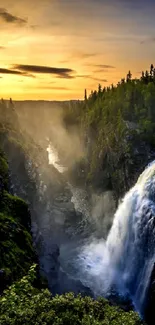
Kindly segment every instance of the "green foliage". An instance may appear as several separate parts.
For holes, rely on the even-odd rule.
[[[30,215],[27,204],[21,199],[7,192],[9,185],[8,165],[5,157],[2,151],[0,153],[0,169],[1,183],[3,183],[0,194],[0,270],[3,271],[3,275],[1,275],[0,282],[0,291],[4,289],[7,285],[20,278],[25,274],[26,274],[31,264],[36,260],[35,253],[33,248],[31,235],[30,232]]]
[[[3,185],[6,190],[8,190],[9,184],[8,169],[8,164],[5,157],[4,158],[4,154],[0,151],[0,176],[2,177]]]
[[[30,234],[14,217],[3,214],[5,213],[0,213],[0,269],[4,271],[4,277],[3,282],[4,288],[8,284],[24,275],[28,270],[30,266],[33,263],[35,256],[32,245],[32,239]]]
[[[6,290],[0,300],[0,324],[3,325],[44,325],[99,325],[141,325],[142,323],[136,313],[132,312],[125,312],[118,308],[109,305],[107,300],[104,299],[94,300],[89,297],[83,298],[81,295],[75,296],[71,293],[61,296],[57,295],[52,298],[50,292],[46,289],[40,291],[33,287],[33,282],[35,278],[35,266],[32,266],[27,276],[25,276]]]
[[[6,214],[6,215],[10,215],[18,222],[24,226],[29,230],[30,230],[30,213],[28,209],[28,206],[25,201],[20,198],[16,196],[14,196],[5,191],[4,190],[3,197],[3,198],[0,203],[0,211]]]

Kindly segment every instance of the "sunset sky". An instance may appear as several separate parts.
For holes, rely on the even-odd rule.
[[[134,77],[138,77],[143,69],[149,69],[150,64],[155,62],[155,0],[4,0],[0,0],[0,97],[6,98],[11,97],[15,100],[20,99],[36,99],[59,100],[84,98],[84,89],[87,88],[89,93],[92,89],[97,88],[98,82],[105,86],[112,84],[116,84],[119,79],[125,76],[130,68]]]

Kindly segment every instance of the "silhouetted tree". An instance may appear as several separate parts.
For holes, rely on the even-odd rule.
[[[85,89],[85,91],[84,98],[86,102],[87,99],[87,89]]]
[[[152,65],[151,63],[150,70],[150,76],[153,77],[154,67],[153,63]]]
[[[121,84],[124,84],[125,82],[125,78],[122,78],[121,80]]]
[[[129,71],[126,78],[127,82],[131,81],[132,77],[131,71],[129,69]]]
[[[141,80],[144,81],[145,80],[145,76],[144,71],[142,71]]]
[[[98,86],[98,94],[101,94],[102,90],[102,87],[100,83]]]
[[[146,70],[145,75],[145,81],[147,85],[149,81],[149,74],[148,70]]]

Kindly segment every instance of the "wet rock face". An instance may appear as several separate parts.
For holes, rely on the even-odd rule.
[[[111,305],[116,306],[122,307],[120,308],[127,312],[135,309],[134,308],[134,307],[131,300],[128,296],[124,297],[120,295],[118,295],[118,294],[114,289],[107,297]]]
[[[148,298],[145,311],[145,318],[146,322],[150,325],[154,325],[155,323],[155,311],[154,313],[155,305],[155,263],[154,266],[152,273],[148,290]]]
[[[9,165],[11,184],[11,189],[12,193],[17,195],[24,199],[28,203],[31,214],[31,228],[33,236],[34,245],[36,249],[39,258],[41,274],[47,278],[49,287],[53,294],[58,293],[63,293],[69,291],[73,291],[76,293],[82,292],[90,293],[89,289],[84,287],[81,282],[69,277],[62,268],[61,259],[62,250],[59,249],[67,242],[74,241],[74,231],[75,223],[81,222],[82,214],[75,212],[74,205],[71,201],[72,195],[71,191],[64,178],[54,167],[48,164],[48,158],[46,152],[41,149],[37,155],[36,153],[36,160],[31,160],[26,154],[21,146],[11,143],[6,137],[4,144],[4,149],[6,153]]]

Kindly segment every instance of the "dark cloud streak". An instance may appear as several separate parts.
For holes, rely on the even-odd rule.
[[[39,86],[38,88],[37,86],[37,89],[40,88],[38,89],[47,90],[45,89],[50,90],[63,90],[68,91],[72,90],[66,87],[52,86]]]
[[[0,68],[0,74],[7,74],[18,75],[22,75],[22,72],[8,69],[2,68]]]
[[[12,24],[14,23],[17,24],[22,25],[27,23],[27,20],[21,18],[13,15],[6,10],[7,9],[0,8],[0,17],[4,22]]]
[[[76,77],[81,78],[90,79],[95,81],[102,82],[107,82],[107,79],[97,78],[90,75],[79,75]]]
[[[87,66],[94,67],[102,69],[115,69],[116,67],[112,65],[102,64],[87,64]]]
[[[22,76],[35,78],[35,76],[31,74],[28,74],[28,73],[17,70],[2,68],[0,68],[0,74],[3,74],[10,75],[8,74],[13,75]]]
[[[30,65],[21,65],[17,64],[13,66],[13,69],[15,69],[19,70],[23,72],[29,72],[39,74],[52,74],[57,76],[57,78],[61,78],[70,79],[75,77],[71,75],[71,74],[75,72],[74,70],[67,68],[60,68],[44,66]]]
[[[72,58],[76,58],[85,59],[92,57],[94,57],[98,55],[97,53],[74,53],[76,54],[72,54]]]
[[[99,78],[91,77],[89,78],[95,81],[102,82],[108,82],[108,80],[106,79]]]

